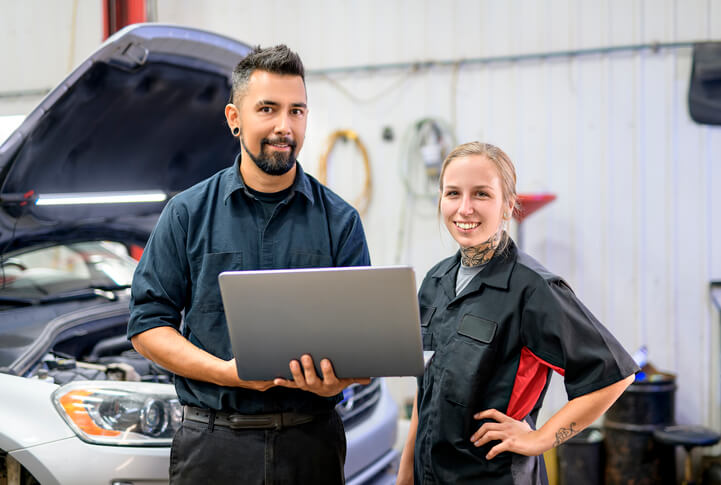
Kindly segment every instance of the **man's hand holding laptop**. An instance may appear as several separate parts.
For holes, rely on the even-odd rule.
[[[320,363],[323,378],[317,375],[313,361],[310,355],[304,354],[301,358],[299,363],[297,360],[292,360],[289,365],[293,380],[289,380],[281,378],[274,379],[273,383],[277,386],[300,389],[311,392],[324,397],[334,396],[353,383],[366,384],[370,383],[370,378],[346,378],[340,379],[336,376],[331,363],[329,359],[322,359]]]

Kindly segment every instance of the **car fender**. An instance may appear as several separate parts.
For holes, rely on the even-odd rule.
[[[51,398],[52,392],[60,386],[37,379],[32,379],[0,373],[0,388],[3,392],[0,401],[0,449],[9,452],[76,436],[54,408]]]

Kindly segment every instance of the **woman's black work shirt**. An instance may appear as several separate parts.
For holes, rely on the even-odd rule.
[[[172,198],[164,209],[136,269],[132,286],[131,313],[127,334],[129,338],[151,328],[169,326],[182,330],[184,336],[196,346],[224,360],[233,358],[218,282],[218,274],[223,271],[338,266],[365,266],[371,264],[361,220],[356,210],[304,171],[298,162],[296,177],[286,197],[271,209],[248,190],[239,172],[241,160],[239,155],[234,164]],[[303,390],[274,387],[264,392],[236,387],[225,387],[176,375],[175,384],[181,403],[199,407],[250,414],[282,412],[287,411],[315,414],[331,411],[341,397],[325,398]],[[278,303],[283,304],[283,295],[278,294]]]
[[[489,461],[484,457],[497,441],[475,448],[469,438],[483,423],[472,418],[475,413],[488,409],[496,409],[518,420],[525,420],[534,427],[552,369],[563,375],[569,400],[602,388],[625,378],[638,370],[634,361],[610,333],[576,297],[566,282],[551,273],[509,241],[509,245],[504,252],[493,257],[486,267],[456,297],[455,282],[461,254],[443,260],[428,272],[419,292],[424,350],[436,351],[423,376],[418,379],[418,402],[419,421],[415,447],[415,481],[422,484],[443,483],[525,484],[546,483],[546,477],[542,457],[526,457],[507,451]]]

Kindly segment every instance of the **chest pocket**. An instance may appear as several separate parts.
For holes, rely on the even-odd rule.
[[[441,387],[445,399],[461,406],[474,407],[476,402],[481,398],[486,383],[495,370],[495,357],[496,351],[493,343],[498,326],[496,322],[471,314],[465,314],[462,318],[456,334],[451,337],[447,346],[445,360],[447,364],[444,368]]]
[[[196,284],[194,287],[195,294],[193,300],[193,305],[201,312],[207,313],[218,312],[222,312],[223,308],[218,281],[218,276],[221,272],[231,270],[243,270],[243,261],[242,252],[225,252],[223,253],[208,253],[204,255],[199,276]]]
[[[484,344],[490,344],[492,341],[496,331],[498,324],[490,320],[470,314],[465,314],[458,329],[458,334],[463,335]]]
[[[437,307],[420,306],[421,332],[424,350],[435,350],[433,335],[433,333],[430,327],[430,323]]]

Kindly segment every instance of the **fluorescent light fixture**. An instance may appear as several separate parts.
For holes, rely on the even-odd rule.
[[[136,192],[108,192],[86,193],[48,194],[44,194],[38,195],[35,204],[40,206],[99,204],[138,203],[158,202],[162,202],[166,200],[167,196],[164,192],[154,191],[140,191]]]

